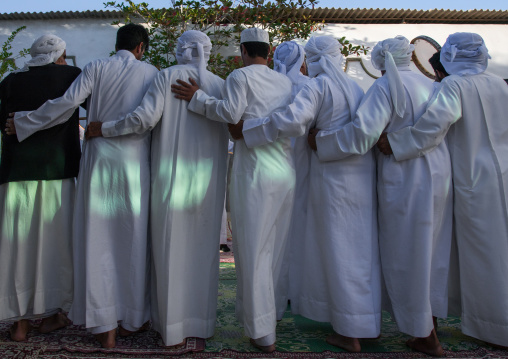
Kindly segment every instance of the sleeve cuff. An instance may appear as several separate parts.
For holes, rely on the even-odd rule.
[[[411,133],[411,127],[406,127],[396,131],[388,134],[387,136],[395,158],[397,161],[401,161],[415,158],[420,157],[425,155],[425,153],[421,152],[414,143]]]
[[[321,162],[332,161],[339,159],[338,157],[338,153],[336,137],[336,132],[328,131],[319,131],[316,137],[317,154],[319,159]]]
[[[23,122],[28,122],[29,120],[28,115],[31,111],[18,111],[20,112],[16,112],[14,118],[14,122],[16,130],[16,135],[19,142],[21,142],[30,136],[33,132],[29,130],[28,126],[23,126]]]
[[[101,129],[103,138],[104,137],[113,137],[117,135],[115,130],[116,130],[115,124],[117,123],[114,121],[103,122]]]
[[[258,118],[256,119],[250,119],[245,121],[243,127],[243,134],[245,142],[248,148],[251,148],[272,143],[274,140],[273,135],[272,137],[267,129],[269,125],[269,118]]]
[[[205,92],[201,90],[197,90],[196,92],[189,103],[187,109],[203,116],[206,116],[206,109],[205,105],[206,101],[210,96],[208,96]]]

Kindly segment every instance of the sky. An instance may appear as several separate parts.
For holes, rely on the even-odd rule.
[[[508,10],[508,0],[422,0],[418,1],[386,0],[319,0],[317,7],[340,8],[360,8],[413,9],[421,10],[438,9],[466,10],[473,9],[496,10]],[[0,0],[0,13],[25,12],[75,11],[98,10],[114,10],[111,8],[105,8],[103,3],[108,0]],[[172,2],[169,0],[145,0],[152,8],[159,8],[168,6]],[[142,0],[136,1],[134,2],[143,2]]]

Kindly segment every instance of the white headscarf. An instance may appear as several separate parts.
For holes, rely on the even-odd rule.
[[[280,44],[276,49],[273,56],[274,66],[274,70],[282,74],[285,74],[293,83],[297,82],[301,67],[305,59],[305,52],[303,46],[300,45],[293,41],[288,41]]]
[[[354,100],[353,93],[349,80],[342,67],[344,60],[344,58],[341,52],[342,45],[333,36],[313,36],[305,46],[305,52],[307,56],[307,64],[309,77],[313,78],[319,74],[324,72],[339,84],[344,93],[350,109],[351,114],[354,115],[357,109],[356,101]]]
[[[406,101],[405,90],[403,85],[397,68],[409,67],[412,53],[414,50],[414,45],[410,44],[408,39],[399,35],[399,36],[381,41],[376,44],[371,53],[371,62],[376,69],[386,71],[385,75],[388,80],[393,106],[399,118],[403,116],[406,108]]]
[[[59,59],[65,51],[66,47],[66,43],[60,38],[54,35],[44,35],[34,41],[30,50],[30,54],[32,59],[26,62],[23,68],[13,72],[25,72],[29,70],[29,67],[43,66],[48,64],[53,63]]]
[[[187,30],[178,38],[177,42],[176,57],[178,64],[190,64],[198,68],[199,81],[202,88],[206,87],[208,72],[207,74],[206,67],[210,56],[212,45],[208,36],[202,32],[195,30]]]
[[[441,50],[440,60],[446,70],[449,74],[464,75],[472,75],[481,73],[485,71],[488,65],[488,59],[491,58],[485,45],[484,41],[480,35],[473,33],[459,32],[449,36],[446,41]]]

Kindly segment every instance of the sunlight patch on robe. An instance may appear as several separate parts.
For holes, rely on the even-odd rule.
[[[23,181],[19,182],[10,182],[3,185],[2,196],[5,202],[2,210],[5,211],[2,215],[2,237],[11,238],[15,238],[25,240],[28,236],[32,228],[32,218],[34,214],[34,210],[36,203],[42,199],[37,197],[38,186],[43,186],[42,182],[34,181]],[[43,221],[47,223],[52,222],[56,213],[59,210],[61,202],[59,197],[57,201],[45,201],[45,205],[44,210],[41,214]],[[12,223],[17,223],[17,227],[13,228]],[[51,193],[48,190],[47,194]]]
[[[164,192],[161,194],[164,202],[169,201],[170,208],[181,210],[189,209],[201,205],[209,188],[213,169],[213,159],[209,158],[205,158],[190,162],[185,159],[178,157],[175,166],[173,166],[173,161],[162,161],[159,178],[163,179],[166,178],[168,182],[173,184],[164,187]]]
[[[90,187],[97,190],[91,193],[90,203],[95,205],[94,211],[106,217],[115,217],[118,213],[125,212],[132,213],[139,216],[141,209],[141,201],[142,197],[141,190],[142,187],[140,182],[141,176],[139,164],[126,162],[124,167],[120,170],[112,171],[94,171],[92,175]]]

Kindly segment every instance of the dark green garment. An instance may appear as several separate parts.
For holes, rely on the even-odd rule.
[[[1,143],[2,147],[0,165],[0,184],[16,181],[41,180],[53,180],[77,177],[81,152],[79,138],[79,117],[77,109],[67,122],[36,133],[19,143],[15,135],[6,135],[5,130],[6,120],[10,112],[27,111],[35,110],[48,100],[57,98],[63,95],[72,82],[78,77],[81,72],[80,68],[64,65],[49,64],[41,67],[32,67],[26,72],[12,73],[0,83],[0,129],[2,133]]]

